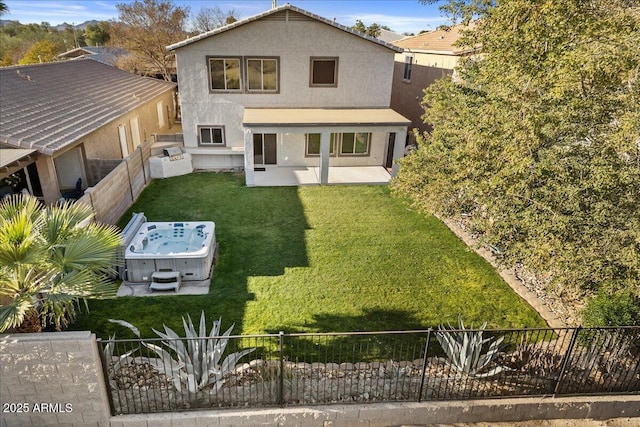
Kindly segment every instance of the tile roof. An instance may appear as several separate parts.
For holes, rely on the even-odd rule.
[[[448,30],[438,30],[427,32],[414,36],[407,37],[396,41],[390,42],[394,45],[404,49],[406,51],[444,53],[442,54],[458,55],[470,52],[475,49],[467,47],[461,48],[454,45],[461,36],[461,32],[467,30],[473,30],[476,24],[472,22],[468,26],[462,25],[457,25],[452,27]]]
[[[167,50],[174,50],[209,37],[231,30],[235,28],[270,16],[285,11],[291,11],[295,12],[333,27],[382,46],[397,52],[401,52],[401,49],[391,44],[360,32],[354,30],[346,26],[340,24],[287,3],[283,5],[253,16],[240,20],[228,25],[206,32],[171,45],[167,46]]]
[[[34,149],[49,156],[75,143],[81,138],[165,92],[175,88],[175,84],[155,79],[138,76],[92,60],[80,59],[79,60],[0,68],[0,142],[16,147]]]
[[[83,46],[85,47],[76,48],[58,55],[58,58],[65,59],[71,59],[73,60],[81,58],[87,58],[109,65],[115,65],[116,62],[120,57],[128,55],[128,51],[124,49],[114,47],[94,46]]]

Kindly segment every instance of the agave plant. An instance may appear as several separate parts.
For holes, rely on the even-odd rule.
[[[142,342],[143,345],[157,354],[158,358],[148,362],[159,371],[172,378],[175,387],[180,393],[185,387],[190,393],[195,393],[212,384],[218,389],[222,386],[224,376],[233,371],[239,360],[244,356],[254,351],[255,347],[230,354],[223,360],[221,360],[234,324],[220,336],[221,319],[214,321],[211,330],[207,336],[205,313],[202,310],[198,332],[189,316],[182,318],[185,335],[184,339],[164,324],[165,333],[152,329],[155,333],[163,339],[161,343],[169,349],[172,353],[155,344]],[[126,321],[110,320],[127,327],[140,338],[139,330]],[[120,361],[129,354],[121,356]]]
[[[441,326],[436,334],[436,338],[447,355],[449,365],[460,374],[478,377],[486,377],[495,375],[506,368],[499,366],[485,373],[480,373],[486,369],[497,354],[504,337],[496,338],[484,338],[483,335],[487,322],[483,323],[478,330],[466,330],[461,317],[459,315],[459,328],[454,328],[449,323],[449,329]],[[487,344],[489,346],[485,352],[484,350]]]

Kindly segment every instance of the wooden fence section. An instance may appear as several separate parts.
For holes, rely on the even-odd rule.
[[[96,185],[86,190],[84,196],[77,201],[92,207],[95,215],[95,220],[109,224],[115,224],[137,198],[142,191],[151,180],[149,172],[149,159],[151,155],[151,146],[155,143],[155,139],[150,139],[138,147],[103,179]]]

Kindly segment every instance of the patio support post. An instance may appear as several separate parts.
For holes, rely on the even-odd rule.
[[[392,171],[391,175],[394,177],[396,176],[399,170],[400,166],[396,161],[404,156],[407,134],[407,128],[405,127],[395,133],[395,142],[393,156],[394,161],[392,167]]]
[[[329,176],[329,170],[330,148],[330,132],[322,132],[320,140],[320,184],[328,184]]]
[[[252,129],[244,127],[244,157],[245,179],[245,183],[247,187],[251,187],[255,186],[254,158],[253,155],[254,151],[253,142],[253,133]]]

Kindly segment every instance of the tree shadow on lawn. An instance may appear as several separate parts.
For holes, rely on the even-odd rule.
[[[429,326],[421,323],[412,312],[396,309],[373,308],[363,310],[361,315],[345,315],[325,313],[312,316],[314,321],[299,326],[299,330],[326,331],[337,331],[337,333],[321,334],[321,333],[302,336],[284,337],[284,355],[287,360],[310,363],[317,362],[350,363],[395,360],[413,360],[423,357]],[[290,326],[273,329],[269,333],[285,332],[292,333]],[[340,332],[363,331],[347,335],[341,335]],[[364,332],[381,332],[377,334],[362,333]],[[393,331],[400,331],[400,333],[388,333]]]
[[[123,329],[108,322],[108,318],[124,319],[139,327],[143,336],[154,337],[151,327],[161,331],[163,323],[181,335],[183,330],[181,317],[189,314],[195,323],[199,320],[201,311],[205,312],[208,324],[222,316],[224,330],[235,323],[233,334],[241,333],[246,303],[254,298],[248,290],[248,277],[282,275],[287,267],[308,267],[304,230],[309,228],[296,187],[245,187],[242,176],[237,174],[195,173],[189,175],[153,181],[118,223],[122,228],[135,212],[144,212],[149,221],[214,221],[216,225],[216,237],[219,247],[219,257],[213,273],[209,293],[205,295],[187,296],[121,297],[109,300],[90,301],[90,313],[80,315],[72,329],[89,329],[99,337],[105,338],[117,331],[118,337],[127,335]]]

